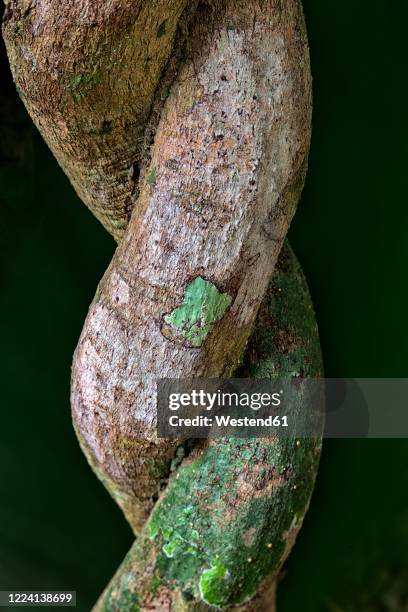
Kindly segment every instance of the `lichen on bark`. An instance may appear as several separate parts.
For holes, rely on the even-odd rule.
[[[168,338],[186,345],[192,348],[202,346],[212,328],[222,317],[227,309],[231,305],[232,299],[228,294],[219,292],[216,286],[211,282],[199,276],[185,286],[183,301],[169,314],[164,316],[164,324],[161,332]]]
[[[131,610],[137,601],[141,609],[158,609],[159,602],[165,600],[169,610],[225,609],[236,605],[242,610],[268,610],[273,606],[273,585],[301,526],[312,492],[321,450],[321,437],[298,439],[278,437],[274,438],[224,438],[197,442],[193,450],[172,475],[141,533],[97,605],[97,611]],[[291,248],[286,244],[281,253],[275,274],[265,298],[239,374],[255,378],[300,377],[295,368],[301,367],[303,377],[321,377],[322,363],[317,327],[312,304],[304,276]],[[300,398],[299,411],[308,403]]]
[[[142,0],[77,0],[9,0],[6,4],[3,31],[14,79],[27,109],[82,200],[120,244],[95,294],[74,358],[72,374],[72,412],[78,439],[91,465],[140,536],[99,604],[106,610],[146,609],[201,610],[214,606],[240,605],[242,610],[271,609],[276,576],[299,527],[311,493],[320,447],[318,440],[298,444],[272,440],[228,440],[197,444],[187,459],[178,454],[177,443],[156,436],[156,380],[162,377],[227,377],[239,367],[261,303],[269,283],[301,191],[306,170],[311,118],[311,83],[306,33],[299,0],[159,0],[153,3]],[[287,248],[259,314],[242,371],[254,377],[282,374],[301,376],[320,372],[320,352],[310,300],[298,266]],[[186,499],[191,497],[193,521],[188,522]],[[211,507],[217,520],[207,528],[206,524]],[[178,520],[173,521],[166,504],[171,503]]]

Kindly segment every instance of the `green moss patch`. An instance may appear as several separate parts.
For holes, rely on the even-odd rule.
[[[215,323],[221,319],[232,302],[232,298],[226,293],[220,293],[216,286],[212,282],[205,280],[199,276],[185,287],[183,302],[173,312],[165,316],[164,320],[170,327],[170,335],[172,331],[175,337],[182,340],[187,346],[194,347],[199,347],[203,344]]]

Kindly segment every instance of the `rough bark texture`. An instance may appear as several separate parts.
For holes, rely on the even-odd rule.
[[[74,0],[6,0],[3,32],[14,78],[20,94],[33,120],[71,181],[79,196],[112,234],[119,239],[128,223],[137,189],[139,170],[144,151],[150,144],[145,128],[154,110],[154,100],[158,106],[165,92],[166,81],[174,77],[179,48],[175,41],[180,18],[186,5],[195,5],[187,0],[156,0],[152,3],[141,0]],[[180,47],[183,37],[184,19],[179,30]],[[162,73],[166,67],[168,71],[167,77]],[[173,62],[167,63],[173,53]]]
[[[271,594],[279,568],[290,548],[309,501],[321,444],[312,440],[300,449],[288,441],[224,441],[199,446],[168,482],[176,444],[156,437],[156,380],[161,377],[226,377],[239,365],[303,186],[310,137],[311,91],[308,50],[302,13],[298,0],[109,0],[103,3],[96,0],[7,0],[3,31],[14,78],[26,107],[83,201],[119,242],[118,249],[96,292],[75,354],[72,377],[73,418],[80,443],[91,465],[124,511],[135,532],[143,531],[100,604],[103,609],[199,610],[236,604],[243,610],[272,609]],[[252,376],[319,372],[320,356],[314,321],[299,269],[287,253],[290,273],[276,274],[274,284],[282,282],[286,299],[277,299],[275,288],[264,303],[246,359]],[[177,529],[188,530],[187,523],[172,524],[172,515],[166,513],[166,498],[179,514],[190,496],[198,531],[184,534],[194,550],[186,561]],[[222,514],[211,532],[203,520],[213,508]],[[145,525],[164,482],[169,486]],[[221,465],[218,489],[213,477]],[[237,542],[244,545],[234,553]]]
[[[115,485],[115,495],[136,530],[146,520],[162,474],[160,468],[174,452],[172,444],[159,442],[155,435],[155,386],[157,377],[227,376],[237,367],[292,217],[304,179],[310,133],[311,94],[308,50],[302,12],[297,0],[210,0],[189,6],[181,21],[185,46],[181,55],[178,45],[168,66],[179,66],[162,109],[152,145],[141,172],[137,190],[127,181],[141,155],[141,135],[158,103],[155,91],[162,97],[170,68],[163,73],[166,60],[170,57],[183,2],[136,3],[118,0],[102,4],[89,0],[71,4],[56,0],[12,1],[7,4],[4,33],[14,76],[29,111],[83,199],[118,238],[126,223],[134,194],[138,194],[129,225],[92,305],[74,359],[72,397],[74,421],[81,444],[102,480]],[[89,133],[89,128],[110,120],[115,129]]]
[[[200,442],[172,475],[164,492],[153,510],[147,523],[96,607],[98,611],[155,610],[195,611],[234,606],[243,611],[273,609],[273,592],[280,569],[295,540],[310,500],[320,455],[321,439],[266,438],[238,439],[225,438]],[[261,308],[251,341],[246,352],[241,374],[255,378],[284,377],[318,377],[323,374],[318,334],[311,300],[304,277],[290,247],[286,245],[282,250],[276,271]],[[304,392],[299,391],[299,422],[304,416]]]
[[[158,469],[150,463],[157,460],[160,465],[175,452],[170,441],[157,440],[155,430],[156,379],[160,377],[213,377],[230,375],[239,362],[297,202],[303,180],[309,140],[310,118],[309,68],[301,13],[295,3],[287,1],[285,14],[272,10],[269,2],[263,4],[226,2],[222,11],[212,6],[204,20],[200,19],[190,31],[187,57],[166,101],[152,146],[150,163],[128,229],[102,282],[88,315],[74,359],[72,401],[75,424],[85,447],[106,476],[116,482],[119,502],[125,500],[124,509],[136,530],[145,521],[158,486]],[[184,303],[187,311],[183,319],[176,312]]]

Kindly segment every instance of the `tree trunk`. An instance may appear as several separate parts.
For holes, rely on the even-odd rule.
[[[83,201],[119,242],[118,249],[96,292],[74,358],[72,377],[72,404],[74,424],[82,447],[99,478],[105,483],[139,537],[129,572],[133,596],[152,570],[140,548],[160,487],[169,475],[169,462],[175,455],[177,443],[156,436],[156,382],[158,378],[229,377],[239,365],[302,190],[310,138],[311,86],[307,40],[299,0],[156,0],[112,0],[105,4],[92,0],[9,0],[6,5],[3,30],[13,75],[27,109]],[[276,575],[287,551],[273,541],[274,550],[280,549],[272,569],[256,549],[253,566],[259,570],[250,595],[270,575]],[[249,596],[236,583],[223,598],[224,606]],[[286,372],[286,360],[273,344],[268,346],[269,363],[277,363]],[[262,512],[276,514],[278,494],[271,488]],[[197,582],[187,588],[196,605],[207,605]],[[308,503],[318,461],[312,463],[311,479],[301,488]],[[177,588],[169,598],[173,606],[191,605],[175,601],[185,592]],[[116,585],[106,601],[107,609],[115,609]],[[211,444],[208,451],[214,461],[223,450]],[[295,313],[299,294],[289,293]],[[150,599],[136,596],[148,610]],[[243,582],[252,572],[239,570]],[[249,455],[248,471],[252,470],[254,457]],[[270,535],[282,542],[283,532]],[[301,454],[291,447],[288,456]],[[275,464],[272,454],[266,461]],[[233,456],[232,467],[240,460]]]
[[[277,438],[224,438],[199,442],[190,454],[172,474],[165,489],[133,546],[97,605],[97,611],[130,610],[136,605],[143,610],[176,610],[186,612],[200,612],[215,607],[225,609],[231,606],[243,612],[273,610],[276,585],[282,565],[293,545],[308,507],[315,480],[321,449],[321,439]],[[287,244],[282,250],[274,277],[263,303],[239,375],[256,378],[290,377],[294,376],[319,377],[323,373],[316,323],[308,289],[299,265]],[[304,407],[312,404],[300,393],[298,408],[298,423],[304,418]]]

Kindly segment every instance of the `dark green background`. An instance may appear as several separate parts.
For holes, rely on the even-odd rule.
[[[71,357],[98,280],[113,254],[114,243],[75,196],[72,188],[27,118],[11,84],[4,60],[1,75],[0,187],[1,285],[0,389],[1,407],[0,454],[0,589],[77,589],[80,610],[88,610],[133,541],[124,519],[88,467],[76,443],[70,422],[69,379]],[[408,122],[407,43],[408,4],[384,0],[329,2],[325,0],[304,1],[310,39],[315,93],[314,132],[307,183],[290,238],[304,266],[314,296],[328,376],[407,376],[408,346],[406,264],[408,260],[407,153]],[[279,592],[280,612],[364,610],[407,610],[408,504],[408,441],[326,441],[314,499]]]

